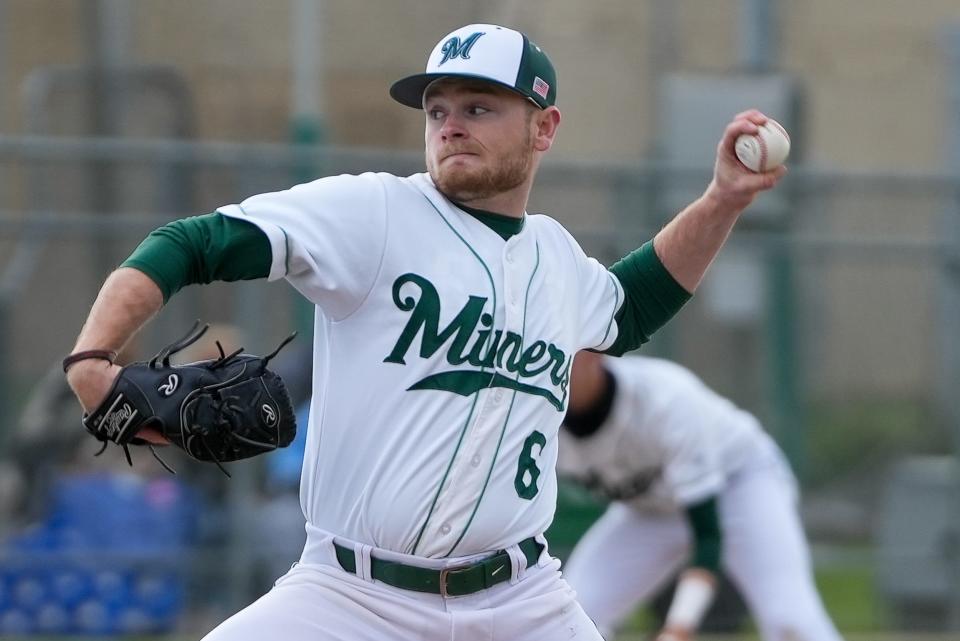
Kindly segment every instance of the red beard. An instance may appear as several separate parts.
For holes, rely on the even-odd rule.
[[[510,153],[503,154],[494,161],[481,166],[467,167],[450,163],[446,165],[441,161],[439,168],[427,160],[428,170],[438,190],[453,201],[466,203],[475,200],[487,198],[516,188],[527,180],[531,171],[533,155],[532,142],[529,135],[524,143]],[[460,149],[452,149],[450,153],[456,153]]]

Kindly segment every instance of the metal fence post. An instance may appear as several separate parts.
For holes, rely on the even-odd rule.
[[[789,238],[789,227],[780,231],[781,247],[770,253],[767,263],[769,271],[769,305],[766,335],[768,353],[767,364],[771,371],[765,396],[771,400],[777,438],[801,483],[808,479],[806,418],[800,392],[802,364],[797,343],[797,314],[794,257]]]
[[[6,53],[9,45],[8,39],[9,35],[8,16],[8,4],[7,0],[0,0],[0,88],[4,88],[9,86],[8,82],[7,59]],[[8,104],[8,97],[4,95],[0,94],[0,131],[4,131],[7,126]]]
[[[943,214],[942,230],[943,238],[946,247],[940,269],[940,357],[939,386],[937,392],[938,405],[946,426],[954,435],[956,457],[960,461],[960,398],[957,387],[960,382],[960,346],[956,334],[960,313],[960,178],[953,189],[954,201]],[[944,40],[949,74],[947,120],[947,165],[955,177],[960,177],[960,25],[955,25],[947,30]],[[960,630],[960,554],[956,553],[947,561],[952,564],[954,588],[951,606],[950,627],[955,630]],[[955,507],[955,535],[960,532],[960,500]]]
[[[323,86],[321,79],[323,65],[322,54],[322,21],[324,4],[323,0],[296,0],[291,10],[291,61],[293,72],[291,95],[292,112],[290,122],[290,139],[295,148],[303,152],[301,161],[294,170],[294,180],[298,183],[307,182],[325,174],[322,164],[316,162],[316,155],[309,152],[326,143],[326,129],[323,117]],[[304,297],[295,297],[294,302],[294,319],[298,330],[305,338],[313,335],[314,307]]]
[[[768,71],[777,69],[779,57],[778,25],[779,21],[777,0],[740,0],[740,48],[739,55],[741,68],[748,71]]]
[[[11,345],[12,339],[11,304],[7,297],[0,293],[0,356],[1,362],[9,363],[13,362]],[[7,417],[15,417],[18,408],[14,408],[10,396],[10,390],[15,378],[12,372],[8,370],[0,371],[0,411]],[[11,420],[0,424],[0,450],[7,452],[6,441],[10,434],[15,428],[15,423]]]

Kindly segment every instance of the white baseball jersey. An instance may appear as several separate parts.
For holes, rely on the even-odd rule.
[[[763,640],[791,639],[842,641],[814,585],[809,551],[797,509],[797,484],[780,450],[752,416],[706,387],[695,375],[677,364],[654,358],[631,356],[604,361],[614,375],[617,387],[610,416],[595,434],[581,440],[562,431],[558,471],[578,477],[615,501],[578,542],[564,569],[564,576],[577,592],[579,602],[605,635],[611,635],[640,602],[647,602],[688,559],[692,537],[690,525],[681,508],[715,495],[723,540],[722,565],[745,599]]]
[[[674,511],[718,493],[729,475],[747,459],[760,440],[767,438],[756,419],[710,389],[688,370],[670,361],[640,356],[627,356],[618,359],[608,358],[603,362],[616,378],[617,390],[607,422],[594,434],[582,440],[562,431],[558,469],[560,474],[574,477],[607,498],[626,502],[637,508],[661,511]]]
[[[507,240],[442,196],[425,173],[405,178],[373,173],[326,178],[281,192],[259,195],[219,210],[223,214],[253,222],[269,236],[273,254],[270,280],[285,278],[316,306],[313,398],[300,494],[309,530],[325,531],[386,550],[427,557],[459,556],[505,547],[544,531],[552,520],[556,499],[557,432],[566,408],[569,370],[573,354],[581,348],[607,349],[619,334],[613,319],[624,298],[617,277],[585,254],[561,225],[545,215],[526,215],[522,230]]]

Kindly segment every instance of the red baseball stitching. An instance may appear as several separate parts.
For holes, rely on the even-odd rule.
[[[786,130],[777,122],[771,119],[768,119],[768,124],[772,125],[778,129],[786,138],[790,143],[790,137]]]
[[[766,171],[767,160],[768,158],[768,151],[766,142],[761,133],[759,133],[755,136],[758,142],[760,150],[760,160],[758,169],[761,173]]]

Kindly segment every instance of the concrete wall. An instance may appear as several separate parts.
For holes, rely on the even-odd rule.
[[[411,150],[422,148],[422,115],[391,102],[386,89],[394,79],[421,70],[431,46],[448,31],[467,22],[504,22],[525,30],[550,53],[559,71],[559,103],[565,117],[552,160],[635,162],[649,154],[657,137],[657,78],[661,72],[722,72],[738,70],[739,0],[605,0],[589,3],[571,0],[421,0],[417,2],[326,0],[318,29],[322,59],[323,105],[331,143]],[[804,146],[807,164],[855,170],[935,170],[945,156],[947,61],[940,44],[943,23],[960,22],[960,5],[954,0],[780,0],[779,68],[797,77],[804,88]],[[185,77],[193,93],[199,138],[279,142],[289,138],[291,63],[291,1],[281,0],[131,0],[130,62],[170,65]],[[803,344],[813,386],[821,390],[924,394],[936,380],[936,267],[933,261],[833,256],[805,258],[799,278],[804,296]],[[25,120],[21,84],[31,71],[48,65],[84,63],[93,55],[86,29],[93,0],[0,0],[5,8],[7,41],[0,43],[0,64],[5,65],[1,133],[22,132]],[[888,194],[832,193],[808,203],[800,230],[827,234],[921,239],[935,237],[942,201],[911,196],[891,200]],[[566,184],[555,181],[538,187],[538,203],[574,229],[618,220],[616,196],[608,185]],[[717,381],[739,347],[729,340],[713,351],[697,345],[692,356],[703,371],[718,367]],[[21,187],[6,174],[9,196]],[[700,321],[695,305],[684,322]]]
[[[506,21],[528,32],[551,54],[559,70],[560,101],[565,120],[555,152],[573,158],[635,159],[648,151],[655,136],[656,75],[659,70],[727,72],[738,67],[738,0],[607,0],[596,3],[561,0],[494,1],[422,0],[418,2],[326,0],[320,27],[326,114],[332,140],[339,144],[415,148],[422,144],[422,125],[417,115],[392,104],[385,92],[391,80],[422,67],[430,47],[448,30],[471,21]],[[796,75],[807,89],[809,161],[826,165],[862,168],[934,168],[944,156],[946,63],[938,42],[942,23],[960,20],[960,7],[954,0],[843,0],[781,0],[780,68]],[[188,78],[194,90],[201,137],[247,140],[282,140],[287,136],[290,74],[291,2],[252,0],[133,0],[131,62],[172,64]],[[6,0],[9,42],[0,43],[8,83],[1,95],[8,117],[1,129],[16,132],[24,120],[18,90],[26,73],[41,65],[84,61],[90,56],[82,25],[93,4],[90,0]]]

